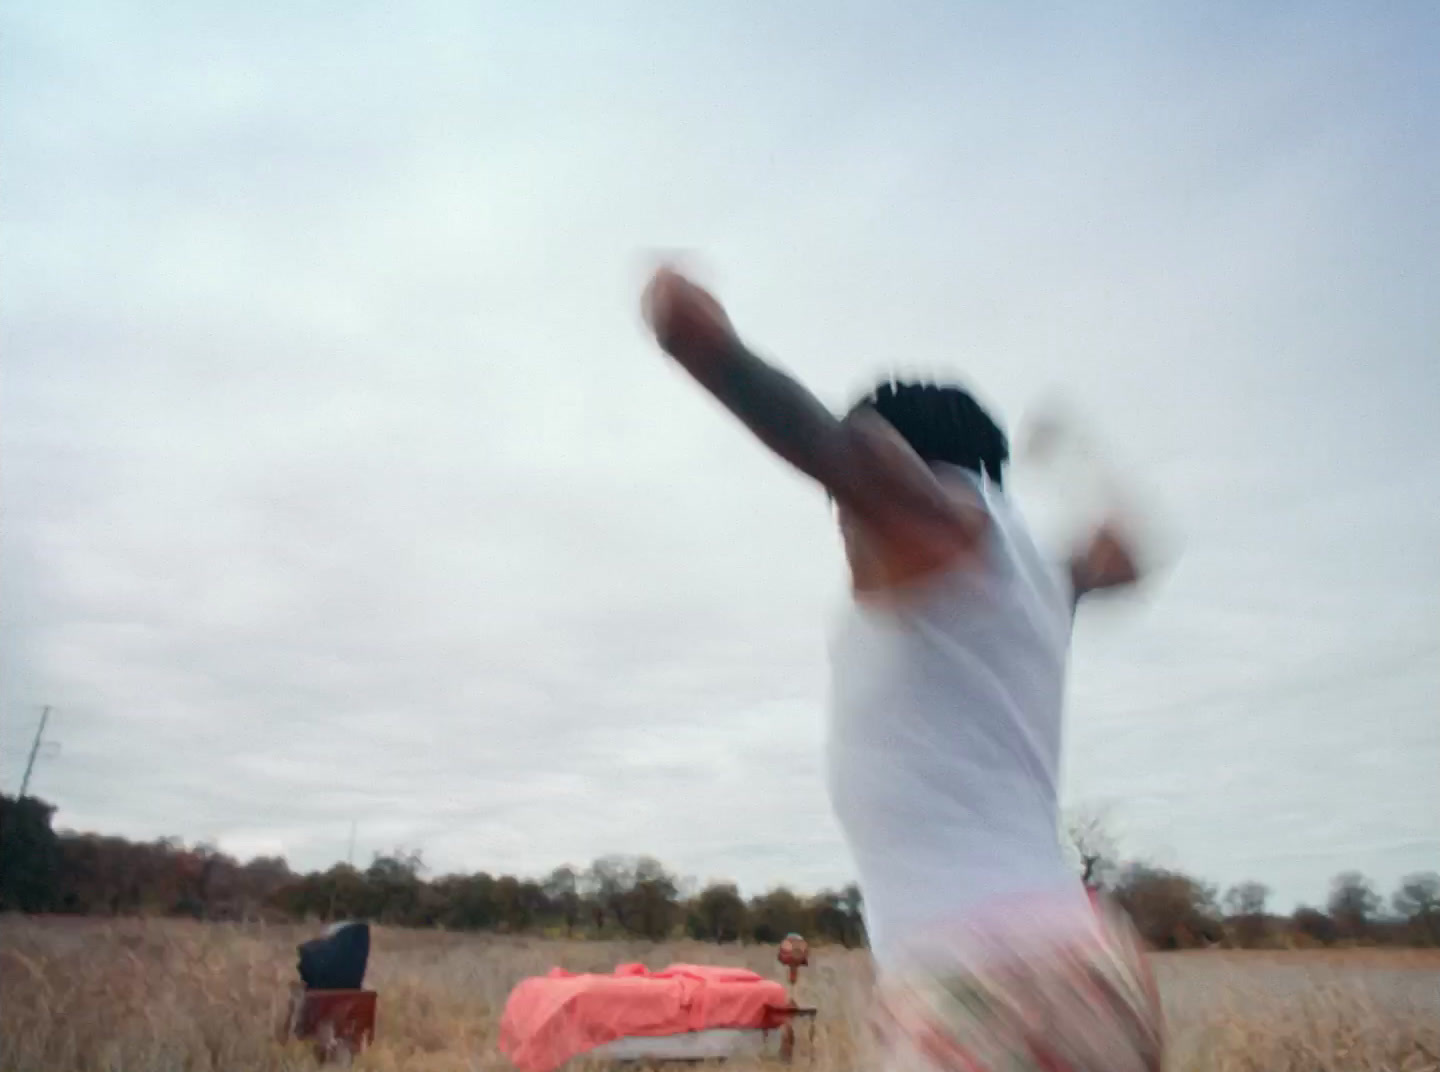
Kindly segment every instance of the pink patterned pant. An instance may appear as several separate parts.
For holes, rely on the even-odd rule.
[[[1105,903],[1096,905],[1103,922],[1093,939],[1064,943],[999,958],[987,958],[982,966],[953,971],[932,969],[904,974],[882,987],[879,1035],[886,1068],[938,1072],[1159,1072],[1162,1056],[1162,1018],[1158,998],[1137,933],[1121,911]]]

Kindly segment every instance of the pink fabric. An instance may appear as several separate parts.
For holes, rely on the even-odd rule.
[[[500,1050],[522,1072],[550,1072],[568,1060],[622,1037],[667,1035],[718,1028],[760,1029],[777,1026],[773,1010],[791,1005],[783,985],[744,969],[677,964],[654,974],[639,963],[619,966],[612,975],[574,974],[555,968],[547,976],[525,979],[510,993],[500,1026]]]

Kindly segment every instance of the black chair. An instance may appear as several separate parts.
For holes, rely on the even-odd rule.
[[[359,921],[344,921],[332,925],[322,937],[298,945],[300,979],[307,990],[362,990],[370,946],[370,929],[368,923]]]

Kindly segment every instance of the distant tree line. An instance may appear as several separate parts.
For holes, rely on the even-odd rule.
[[[863,946],[862,902],[856,886],[804,896],[782,887],[748,899],[730,882],[702,885],[680,878],[650,857],[606,856],[584,868],[560,867],[541,879],[481,873],[429,877],[419,852],[378,854],[364,869],[339,863],[325,871],[297,875],[281,858],[261,857],[243,863],[205,844],[187,846],[175,838],[144,843],[113,837],[53,831],[53,807],[34,798],[0,797],[0,911],[89,915],[166,915],[210,919],[324,920],[364,918],[395,926],[583,937],[692,938],[705,941],[775,943],[791,932],[847,947]],[[1225,892],[1179,871],[1117,860],[1102,823],[1090,820],[1071,825],[1070,838],[1085,882],[1108,892],[1129,912],[1149,945],[1160,950],[1216,944],[1252,948],[1348,944],[1440,946],[1440,874],[1426,872],[1406,877],[1386,904],[1365,876],[1350,871],[1335,877],[1325,908],[1302,907],[1287,917],[1268,911],[1269,889],[1259,882],[1243,882]]]
[[[718,882],[702,886],[680,878],[649,857],[606,856],[585,868],[559,867],[541,880],[480,872],[429,877],[419,852],[400,851],[376,855],[366,868],[338,864],[325,871],[297,875],[283,859],[262,857],[243,863],[205,844],[188,846],[173,838],[143,844],[121,838],[53,831],[53,806],[36,799],[0,796],[0,911],[94,915],[167,915],[219,920],[252,919],[286,920],[364,918],[395,926],[591,937],[667,938],[682,935],[705,941],[777,943],[791,932],[853,948],[864,944],[860,894],[855,886],[803,896],[783,887],[746,899],[734,884]]]
[[[1066,830],[1078,869],[1088,886],[1108,893],[1125,908],[1149,946],[1156,949],[1182,949],[1213,945],[1243,948],[1296,948],[1350,944],[1440,947],[1440,872],[1420,872],[1404,877],[1387,904],[1369,879],[1354,870],[1334,876],[1325,908],[1302,906],[1287,916],[1269,911],[1270,887],[1253,880],[1237,883],[1221,895],[1217,887],[1180,871],[1140,862],[1121,862],[1103,814],[1091,811],[1074,817]]]

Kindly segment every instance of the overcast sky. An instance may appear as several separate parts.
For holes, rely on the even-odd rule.
[[[650,249],[692,249],[744,334],[838,406],[888,369],[964,377],[1012,427],[1051,392],[1070,397],[1157,506],[1177,557],[1147,597],[1080,613],[1074,649],[1065,797],[1109,808],[1126,851],[1227,883],[1263,878],[1281,906],[1323,899],[1330,875],[1355,866],[1389,892],[1402,873],[1440,867],[1440,135],[1440,12],[1433,4],[1033,5],[1009,4],[560,4],[12,3],[0,34],[0,344],[3,348],[3,536],[0,541],[1,784],[15,791],[41,704],[55,709],[32,791],[59,805],[59,825],[146,838],[172,834],[316,868],[344,856],[354,820],[358,853],[418,846],[433,869],[542,871],[611,851],[651,852],[685,874],[814,888],[851,877],[821,782],[827,635],[846,593],[824,498],[768,456],[646,344],[635,305]]]

